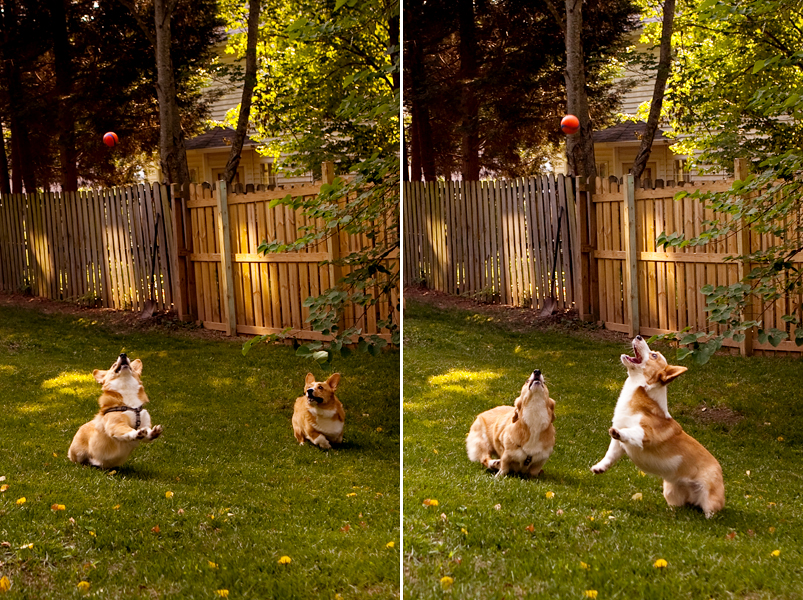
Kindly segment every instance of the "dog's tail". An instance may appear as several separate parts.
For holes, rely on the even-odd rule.
[[[484,460],[491,456],[492,449],[491,444],[478,420],[476,420],[472,426],[466,440],[466,444],[468,456],[470,461],[484,463]]]

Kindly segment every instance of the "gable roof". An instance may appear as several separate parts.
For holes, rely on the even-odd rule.
[[[628,121],[629,122],[620,123],[609,128],[593,132],[592,137],[594,143],[614,143],[629,142],[640,143],[643,132],[647,124],[641,121],[636,122]],[[654,142],[659,142],[672,143],[673,141],[665,136],[661,129],[657,129],[655,135]]]
[[[235,135],[235,130],[228,127],[215,127],[200,135],[186,140],[185,145],[187,150],[230,148],[233,142]],[[243,146],[258,146],[257,142],[246,136]]]

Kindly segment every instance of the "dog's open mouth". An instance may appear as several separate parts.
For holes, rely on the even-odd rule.
[[[307,390],[307,395],[308,401],[312,403],[313,402],[317,404],[321,404],[324,400],[323,398],[315,396],[314,394],[314,390],[315,389],[311,388]]]
[[[529,383],[530,388],[537,384],[541,384],[543,382],[543,378],[540,370],[536,368],[531,375]]]
[[[119,373],[123,368],[128,369],[130,368],[130,364],[126,354],[121,354],[117,361],[117,365],[115,369],[115,373]]]
[[[643,357],[639,351],[637,344],[637,339],[633,339],[632,345],[634,356],[632,357],[625,355],[625,358],[632,364],[639,364],[643,361]]]

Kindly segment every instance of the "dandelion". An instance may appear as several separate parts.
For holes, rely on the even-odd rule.
[[[631,496],[631,499],[635,501],[640,501],[644,498],[643,497],[642,493],[638,492],[640,493],[636,493]]]
[[[96,537],[96,535],[95,531],[89,531],[89,535],[93,537]]]
[[[534,531],[534,524],[530,523],[532,524],[529,525],[525,528],[527,532],[533,533]]]
[[[782,442],[784,441],[784,438],[781,436],[780,435],[777,439],[777,441]]]
[[[20,549],[32,549],[34,546],[33,542],[28,544],[26,544],[20,547]]]
[[[778,548],[771,553],[771,556],[776,557],[777,557],[780,555],[780,551]]]
[[[546,498],[549,499],[550,499],[554,498],[555,494],[553,491],[547,491],[546,494]]]
[[[0,493],[7,491],[9,489],[9,485],[7,484],[2,484],[4,485],[0,486]]]
[[[334,597],[334,600],[343,600],[343,597],[338,593],[336,593]]]
[[[88,592],[90,588],[90,584],[88,581],[82,580],[77,585],[77,587],[81,592],[86,593]]]
[[[352,492],[353,493],[349,493],[345,496],[348,497],[353,497],[357,495],[356,493]]]
[[[467,529],[463,528],[461,528],[461,533],[464,533],[462,534],[467,535],[468,533]]]
[[[591,569],[590,565],[586,563],[581,561],[580,564],[581,568],[582,568],[585,570],[589,570]]]
[[[770,527],[769,529],[769,533],[775,533],[776,529],[775,527]]]
[[[424,499],[423,504],[425,506],[437,506],[439,505],[438,500],[434,499],[432,499],[426,498],[428,499]]]
[[[292,560],[289,556],[283,556],[278,560],[278,564],[285,565],[289,564],[293,561]]]
[[[659,560],[656,560],[653,566],[656,568],[666,568],[668,564],[666,560],[662,559],[657,559]]]
[[[3,576],[0,580],[0,592],[6,592],[10,590],[11,584],[10,580],[5,576]]]
[[[382,432],[383,430],[383,428],[381,427],[377,427],[376,430],[378,432]]]
[[[223,598],[228,598],[230,592],[226,589],[220,589],[215,591],[215,593],[219,596]]]
[[[27,501],[25,497],[20,497],[16,502],[17,505],[21,505],[25,503]]]
[[[643,471],[639,471],[639,475],[642,477],[645,477],[646,475],[647,474]]]
[[[442,589],[447,590],[452,586],[454,582],[453,578],[448,576],[443,576],[445,577],[441,578],[440,582]]]
[[[220,568],[218,567],[220,566],[216,563],[212,561],[208,561],[208,564],[209,568],[214,569]]]
[[[392,541],[386,544],[386,548],[392,549],[395,547],[395,543]]]
[[[596,599],[598,595],[598,591],[596,590],[586,590],[584,593],[585,597],[592,599]]]
[[[438,454],[439,453],[437,449],[433,449],[433,453],[436,454]]]
[[[173,497],[174,495],[175,494],[171,491],[167,491],[165,494],[165,497],[169,499]]]

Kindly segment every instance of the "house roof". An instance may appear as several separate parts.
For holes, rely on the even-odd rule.
[[[187,150],[195,150],[221,148],[230,148],[233,142],[235,135],[235,131],[228,127],[216,127],[198,136],[188,139],[185,144]],[[259,143],[246,136],[243,146],[255,146]]]
[[[606,129],[592,132],[593,143],[610,143],[633,142],[640,142],[643,132],[647,124],[641,121],[635,122],[629,121],[612,126]],[[670,142],[673,141],[666,137],[661,129],[657,129],[655,134],[654,141]]]

